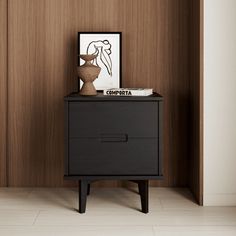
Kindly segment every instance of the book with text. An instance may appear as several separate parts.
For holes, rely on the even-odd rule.
[[[104,95],[113,96],[148,96],[152,94],[153,94],[153,89],[147,88],[113,88],[109,89],[105,89],[103,92]]]

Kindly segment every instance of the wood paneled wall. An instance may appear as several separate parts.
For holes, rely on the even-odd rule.
[[[190,0],[189,3],[189,68],[190,90],[190,117],[189,115],[190,122],[189,131],[190,143],[190,147],[189,184],[191,190],[195,196],[197,201],[202,205],[203,203],[203,0],[198,1]]]
[[[7,0],[0,0],[0,186],[6,186],[7,184],[7,171],[6,152],[6,148],[7,144],[6,139],[7,115]]]
[[[75,77],[76,63],[76,43],[75,18],[77,13],[73,1],[51,0],[9,0],[9,66],[9,75],[8,79],[9,93],[8,101],[9,107],[8,127],[9,137],[8,143],[9,147],[9,186],[62,186],[63,180],[63,96],[73,90]]]
[[[189,27],[188,23],[189,4],[187,0],[49,0],[8,0],[8,105],[8,164],[9,186],[60,186],[64,184],[63,177],[63,96],[77,88],[76,74],[77,56],[77,31],[121,31],[123,35],[122,66],[122,82],[124,87],[152,87],[164,96],[164,180],[151,183],[156,186],[187,186],[189,174],[189,114],[190,110],[189,101],[190,95],[188,37]],[[118,182],[111,182],[112,186],[117,186]],[[103,181],[102,186],[109,184]]]

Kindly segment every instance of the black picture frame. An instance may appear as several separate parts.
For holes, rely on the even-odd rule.
[[[90,47],[91,43],[98,42],[102,43],[107,41],[105,46],[108,46],[107,42],[109,43],[110,47],[108,51],[110,51],[110,54],[105,56],[113,55],[110,58],[112,67],[106,66],[104,62],[102,66],[98,64],[102,69],[98,78],[94,81],[94,85],[97,91],[101,92],[105,89],[112,88],[122,88],[122,32],[88,32],[78,32],[78,67],[83,63],[79,56],[81,54],[87,54],[89,47],[92,49],[100,47],[93,46],[95,47]],[[78,90],[80,90],[83,82],[78,78]],[[101,56],[99,54],[98,59],[100,60]],[[116,62],[114,66],[112,63],[113,61]],[[114,69],[114,75],[112,73]],[[112,41],[113,44],[110,43]],[[111,80],[109,80],[112,79],[112,83]]]

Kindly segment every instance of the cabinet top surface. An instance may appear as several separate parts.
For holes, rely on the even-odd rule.
[[[151,100],[159,101],[163,100],[163,98],[160,94],[156,93],[151,94],[153,95],[145,96],[113,96],[103,95],[103,93],[99,93],[95,96],[82,96],[77,93],[72,93],[64,97],[64,100],[67,101],[153,101]]]

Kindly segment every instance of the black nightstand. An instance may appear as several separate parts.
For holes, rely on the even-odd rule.
[[[90,189],[90,182],[105,179],[130,180],[138,183],[142,206],[142,212],[148,213],[148,179],[162,179],[162,157],[161,153],[162,147],[162,97],[157,93],[146,97],[129,97],[107,96],[100,94],[91,97],[81,96],[77,94],[71,94],[65,97],[65,179],[79,180],[79,212],[84,214],[86,207],[86,199]]]

